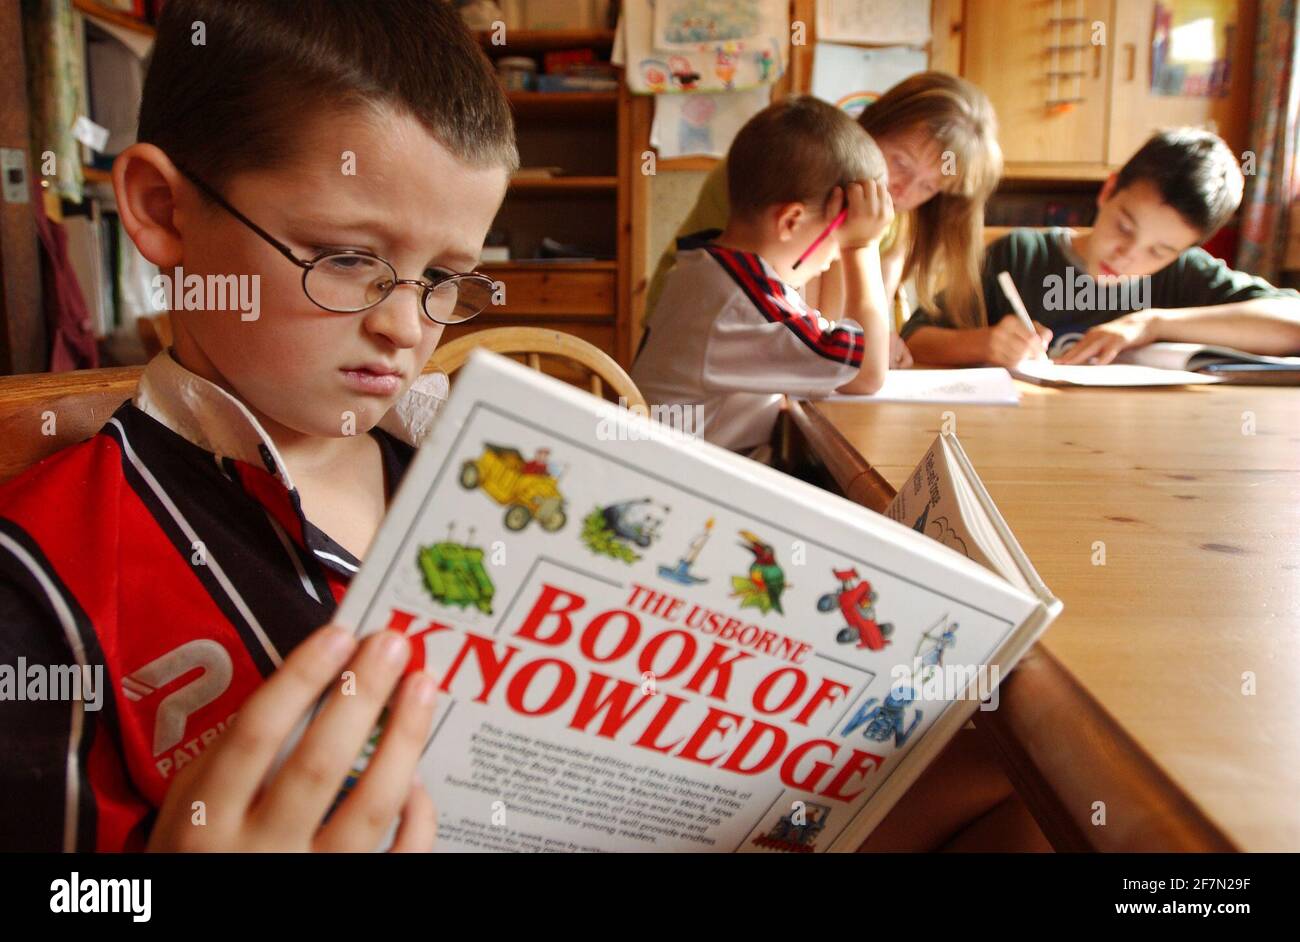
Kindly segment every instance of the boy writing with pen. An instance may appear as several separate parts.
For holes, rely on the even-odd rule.
[[[869,135],[842,111],[811,97],[796,97],[773,104],[753,117],[739,132],[728,153],[729,214],[725,230],[706,231],[679,240],[676,264],[668,277],[631,374],[651,405],[703,405],[703,436],[714,443],[764,461],[783,395],[824,396],[836,391],[867,394],[878,391],[888,370],[889,311],[880,264],[879,241],[893,217],[883,157]],[[845,318],[832,324],[805,303],[796,289],[830,266],[839,257],[846,274]]]
[[[1064,364],[1105,364],[1127,349],[1159,341],[1217,344],[1259,354],[1288,355],[1300,352],[1300,295],[1234,269],[1197,247],[1230,220],[1243,195],[1243,175],[1232,152],[1222,140],[1208,131],[1182,127],[1155,135],[1101,188],[1095,224],[1087,234],[1064,229],[1015,231],[988,247],[982,277],[987,312],[1014,310],[1017,292],[1027,311],[989,319],[988,327],[960,328],[942,302],[938,312],[918,310],[901,331],[917,362],[955,366],[985,363],[1010,367],[1027,357],[1040,356],[1045,346],[1053,358]]]

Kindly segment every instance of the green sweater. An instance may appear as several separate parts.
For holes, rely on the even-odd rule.
[[[1001,271],[1009,272],[1032,319],[1053,330],[1053,350],[1067,341],[1073,342],[1092,327],[1140,309],[1170,309],[1211,306],[1240,302],[1261,297],[1288,297],[1300,300],[1300,292],[1276,288],[1261,278],[1237,271],[1198,247],[1185,250],[1173,263],[1146,279],[1126,279],[1116,284],[1099,284],[1086,272],[1086,266],[1071,246],[1069,229],[1017,229],[990,245],[986,251],[982,280],[983,297],[991,325],[1013,311],[996,278]],[[944,316],[936,317],[917,309],[900,332],[905,339],[921,326],[951,326]],[[937,300],[942,313],[943,298]]]

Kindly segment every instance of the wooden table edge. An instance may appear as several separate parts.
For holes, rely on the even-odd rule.
[[[1224,852],[1240,850],[1055,657],[1039,644],[1033,646],[999,687],[998,709],[976,713],[975,726],[992,742],[1011,781],[1055,849],[1062,851]],[[895,490],[811,402],[791,400],[786,404],[789,418],[848,499],[881,513],[892,499]]]

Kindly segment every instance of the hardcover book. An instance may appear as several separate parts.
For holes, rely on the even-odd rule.
[[[937,440],[889,518],[493,354],[478,351],[456,376],[453,391],[408,472],[335,620],[361,634],[396,629],[411,639],[413,664],[439,679],[440,702],[420,770],[439,811],[439,851],[683,851],[789,853],[855,850],[922,771],[1061,609],[1033,571],[951,435]]]

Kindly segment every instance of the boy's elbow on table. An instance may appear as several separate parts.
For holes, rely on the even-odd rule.
[[[888,371],[888,366],[886,362],[877,363],[875,359],[865,360],[857,376],[845,384],[837,388],[837,392],[843,394],[870,395],[879,391],[883,385]]]
[[[837,393],[849,395],[872,395],[878,392],[883,385],[884,376],[860,376],[837,389]]]

